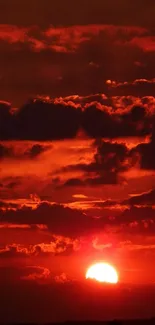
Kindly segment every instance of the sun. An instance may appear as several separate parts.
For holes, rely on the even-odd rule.
[[[118,281],[118,274],[115,268],[111,265],[110,264],[101,262],[102,263],[96,263],[89,267],[86,273],[86,279],[95,279],[95,280],[100,282],[111,283],[116,284]]]

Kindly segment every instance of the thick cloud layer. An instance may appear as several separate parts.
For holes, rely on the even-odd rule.
[[[93,224],[94,224],[93,220],[81,212],[80,211],[61,206],[62,205],[52,205],[46,202],[40,204],[34,209],[27,207],[23,207],[20,209],[14,210],[10,210],[3,212],[1,209],[0,214],[1,220],[2,222],[20,224],[28,224],[32,225],[39,224],[43,224],[47,225],[49,230],[53,233],[59,234],[60,235],[79,236],[85,233],[90,232],[93,228]]]
[[[79,104],[77,108],[74,102],[69,101],[47,100],[36,99],[29,102],[19,109],[13,112],[9,110],[7,105],[1,103],[0,110],[1,121],[0,130],[0,140],[52,140],[59,139],[74,138],[80,129],[84,130],[88,136],[95,138],[102,137],[110,138],[130,136],[143,136],[148,135],[151,131],[152,126],[154,122],[154,112],[148,112],[147,107],[141,106],[134,106],[123,112],[123,109],[119,110],[102,105],[96,102],[87,104],[83,107]]]
[[[77,5],[79,14],[71,15],[73,22],[69,24],[62,25],[63,17],[58,25],[53,23],[52,19],[54,10],[53,6],[48,5],[50,16],[49,18],[43,18],[42,10],[40,15],[43,19],[42,24],[39,24],[39,17],[33,17],[33,19],[38,18],[38,23],[24,24],[25,16],[28,10],[25,9],[23,20],[18,23],[13,23],[12,16],[8,17],[8,10],[5,14],[5,24],[0,25],[0,38],[1,58],[0,62],[1,78],[0,98],[6,100],[13,102],[13,106],[20,106],[26,99],[37,95],[64,96],[71,94],[89,95],[90,93],[103,92],[114,96],[121,95],[126,95],[143,96],[154,95],[154,72],[152,68],[155,63],[155,59],[154,55],[155,47],[154,30],[150,27],[150,23],[154,6],[150,6],[149,11],[151,13],[149,22],[138,24],[137,16],[134,25],[133,13],[137,11],[137,1],[133,12],[131,5],[126,6],[121,0],[121,12],[116,5],[113,17],[113,22],[110,22],[111,12],[115,5],[110,6],[100,1],[99,7],[103,9],[99,12],[96,5],[92,5],[93,10],[89,16],[90,5]],[[129,19],[123,19],[122,10],[126,12],[126,8],[132,12]],[[98,20],[100,13],[102,18],[97,24],[92,24],[95,10],[99,13],[95,16]],[[66,11],[67,7],[63,4],[60,10],[55,11],[60,13],[62,9]],[[84,15],[84,23],[80,24],[82,15]],[[86,23],[86,15],[90,21],[88,26]],[[23,8],[16,10],[17,12],[23,12]],[[112,80],[111,85],[105,81]],[[75,23],[78,16],[79,23]],[[31,6],[32,13],[35,7]],[[5,5],[1,13],[5,11]],[[69,14],[65,15],[69,20]],[[29,15],[27,20],[31,21]],[[36,8],[39,10],[39,3]],[[15,9],[17,4],[13,4]],[[105,12],[110,12],[106,16]],[[145,21],[146,17],[142,15]],[[69,8],[73,5],[69,4]],[[117,87],[110,87],[114,85]]]
[[[155,209],[149,206],[143,207],[143,202],[137,207],[130,203],[130,200],[127,202],[122,202],[122,212],[120,208],[120,210],[116,217],[111,217],[111,213],[110,206],[105,213],[104,217],[101,216],[100,218],[90,217],[88,213],[87,214],[77,210],[76,209],[66,208],[61,205],[52,205],[46,202],[38,204],[35,208],[25,207],[18,208],[14,209],[1,209],[0,212],[1,223],[4,224],[29,225],[33,228],[37,225],[46,225],[45,231],[49,230],[52,234],[56,234],[62,236],[68,236],[72,238],[96,234],[98,232],[103,232],[106,226],[109,225],[113,227],[119,227],[130,225],[132,229],[132,223],[136,222],[137,228],[137,232],[139,224],[143,228],[145,228],[144,220],[147,225],[148,231],[155,231],[154,225]],[[11,247],[2,252],[7,255],[15,251],[16,252],[18,248],[15,246],[9,246]],[[28,254],[28,252],[24,251],[19,247],[19,253],[23,254]],[[35,255],[36,247],[29,252]],[[124,209],[123,206],[126,203],[130,206]],[[63,247],[66,247],[65,240],[64,242]],[[72,244],[72,242],[68,242],[68,244]],[[144,206],[146,203],[144,200]],[[56,251],[56,245],[55,247],[55,253]],[[59,242],[58,245],[59,248]]]

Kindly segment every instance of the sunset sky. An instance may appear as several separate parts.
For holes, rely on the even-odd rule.
[[[0,322],[21,321],[61,321],[77,319],[108,319],[118,317],[147,317],[154,316],[153,302],[155,298],[155,99],[155,2],[150,0],[0,0],[0,204]],[[108,287],[85,278],[87,268],[97,261],[104,261],[113,265],[119,273],[119,284]]]

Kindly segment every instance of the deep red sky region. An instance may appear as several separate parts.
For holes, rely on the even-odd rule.
[[[154,316],[155,286],[155,99],[155,2],[151,0],[29,0],[0,0],[0,286],[1,290],[0,307],[0,322],[39,322],[94,319],[98,320],[115,318],[150,317]],[[87,268],[97,261],[103,261],[113,265],[119,274],[119,282],[115,285],[109,285],[85,278]]]

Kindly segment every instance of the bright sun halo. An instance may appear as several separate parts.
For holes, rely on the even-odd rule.
[[[117,272],[114,267],[107,263],[103,263],[103,262],[101,263],[97,263],[89,267],[86,273],[86,279],[95,279],[96,281],[108,283],[117,283],[118,281],[118,276]]]

